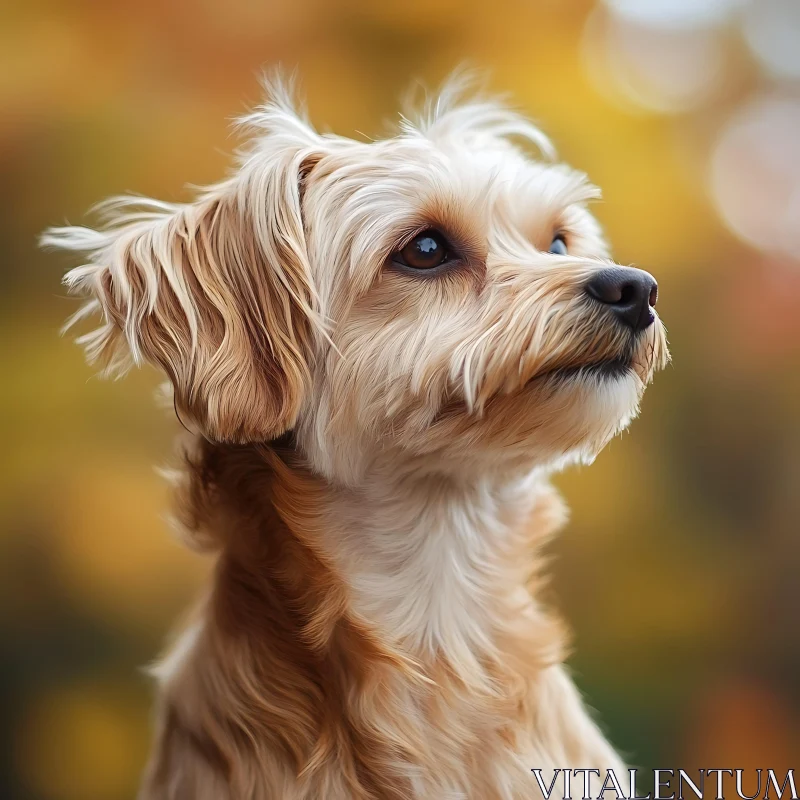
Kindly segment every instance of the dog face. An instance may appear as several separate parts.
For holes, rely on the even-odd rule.
[[[100,232],[75,227],[51,232],[45,243],[89,252],[92,262],[68,274],[67,284],[91,297],[79,316],[98,309],[104,316],[104,326],[83,338],[90,356],[117,370],[131,359],[151,361],[165,370],[174,388],[177,410],[213,439],[262,442],[291,429],[316,468],[343,481],[353,480],[381,454],[436,469],[530,468],[572,458],[589,459],[635,415],[645,385],[668,357],[663,327],[655,312],[656,284],[646,272],[612,266],[597,223],[585,207],[599,192],[578,172],[525,154],[520,141],[549,153],[549,143],[531,123],[493,102],[456,103],[451,90],[418,125],[404,122],[397,137],[369,144],[315,133],[280,95],[245,120],[255,133],[234,174],[187,206],[115,204],[111,226]]]

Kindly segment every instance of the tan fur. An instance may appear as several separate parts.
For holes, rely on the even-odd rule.
[[[144,360],[163,368],[172,385],[177,413],[195,431],[184,444],[182,469],[176,472],[178,517],[188,542],[216,558],[214,579],[192,620],[156,671],[160,687],[158,734],[140,800],[512,799],[538,795],[530,769],[622,767],[587,713],[563,666],[566,633],[536,600],[542,545],[565,518],[562,505],[546,478],[573,460],[589,461],[636,414],[643,388],[668,355],[660,320],[637,338],[617,325],[582,291],[587,278],[610,262],[597,225],[585,207],[598,191],[569,168],[531,159],[511,137],[550,151],[548,140],[527,121],[492,100],[459,101],[455,83],[414,123],[404,120],[397,137],[367,144],[317,133],[295,113],[282,89],[245,121],[253,135],[232,176],[185,206],[118,200],[104,229],[69,228],[50,231],[44,243],[88,253],[90,262],[67,274],[67,285],[90,298],[78,318],[100,311],[103,325],[82,339],[90,357],[116,372]],[[391,264],[390,254],[427,226],[443,230],[461,258],[456,266],[436,278],[415,276]],[[628,373],[608,380],[578,368],[623,356],[631,360]],[[546,253],[555,231],[568,235],[569,256]]]

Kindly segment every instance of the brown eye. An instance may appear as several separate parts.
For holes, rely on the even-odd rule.
[[[448,260],[450,256],[445,238],[437,231],[430,229],[418,234],[412,239],[399,251],[394,256],[394,260],[406,266],[420,270],[428,270],[436,267]]]

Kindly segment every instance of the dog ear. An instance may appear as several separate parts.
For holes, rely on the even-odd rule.
[[[313,329],[318,323],[318,310],[309,270],[301,211],[301,182],[320,155],[306,144],[292,143],[279,133],[267,134],[244,156],[235,177],[206,191],[194,204],[178,206],[126,198],[107,204],[110,222],[103,230],[74,227],[52,229],[42,238],[42,244],[87,253],[91,262],[67,273],[64,283],[73,291],[90,299],[66,325],[99,311],[104,319],[100,327],[80,338],[90,362],[101,362],[105,372],[122,373],[133,363],[149,362],[165,370],[173,386],[176,408],[182,420],[192,420],[209,439],[242,442],[272,439],[294,426],[309,384]],[[264,112],[277,113],[276,107],[265,107]]]

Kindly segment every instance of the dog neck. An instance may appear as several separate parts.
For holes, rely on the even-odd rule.
[[[195,621],[155,672],[161,682],[164,707],[164,740],[150,769],[151,781],[161,781],[175,752],[172,744],[188,742],[236,786],[273,785],[275,765],[320,787],[307,796],[375,798],[445,797],[457,786],[477,786],[477,796],[499,796],[493,775],[515,775],[513,797],[527,796],[530,786],[527,764],[595,764],[594,751],[609,754],[598,733],[583,715],[579,699],[559,667],[564,657],[564,633],[559,621],[544,613],[532,597],[531,566],[543,541],[563,520],[563,506],[542,475],[505,481],[483,478],[466,480],[389,469],[389,459],[356,486],[340,486],[315,474],[290,442],[241,446],[194,441],[179,499],[187,534],[218,555],[212,585]],[[551,707],[560,712],[543,730],[533,721]],[[235,740],[238,757],[232,762],[230,742]]]
[[[395,458],[392,467],[376,464],[358,487],[328,488],[327,521],[320,544],[331,556],[350,589],[353,609],[416,656],[428,659],[445,652],[452,660],[467,662],[489,647],[509,605],[526,601],[524,568],[518,560],[529,532],[524,528],[542,490],[542,478],[534,474],[505,483],[487,476],[468,478],[397,470]]]
[[[272,601],[296,608],[298,597],[318,607],[307,615],[316,638],[327,639],[338,615],[345,615],[419,662],[432,662],[444,656],[458,673],[474,673],[489,654],[500,659],[499,646],[515,637],[514,626],[525,623],[525,641],[535,642],[530,625],[547,626],[550,621],[535,604],[529,592],[532,569],[540,544],[563,519],[562,503],[539,472],[508,480],[483,476],[463,478],[398,469],[396,457],[376,464],[357,486],[339,486],[314,474],[288,439],[270,446],[203,445],[202,463],[192,466],[193,487],[188,494],[195,529],[213,525],[212,540],[222,552],[222,568],[267,590]],[[294,576],[290,587],[284,577]]]

